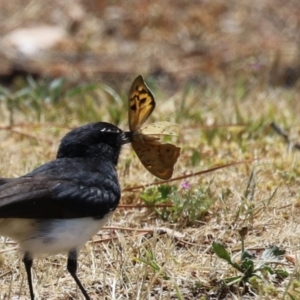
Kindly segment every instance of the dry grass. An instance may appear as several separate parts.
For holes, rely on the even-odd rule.
[[[128,188],[156,182],[155,178],[143,168],[129,145],[124,147],[118,166],[120,182],[124,190],[121,203],[109,225],[85,246],[80,255],[78,275],[93,299],[134,299],[138,300],[199,299],[293,299],[300,299],[299,234],[300,230],[299,151],[292,146],[299,141],[300,124],[299,119],[299,4],[296,0],[283,1],[266,0],[261,3],[237,0],[201,1],[140,1],[130,0],[118,3],[114,1],[10,1],[0,0],[0,34],[4,37],[16,28],[55,24],[66,30],[67,38],[53,48],[30,57],[21,55],[3,39],[0,40],[0,83],[10,83],[9,87],[0,86],[0,145],[0,177],[14,177],[22,175],[43,163],[54,158],[60,138],[71,128],[92,121],[109,121],[127,130],[127,91],[133,78],[139,73],[143,75],[156,96],[157,106],[150,121],[168,121],[178,123],[182,128],[181,135],[173,141],[183,149],[174,173],[174,178],[233,162],[245,162],[209,173],[167,183],[174,190],[164,198],[156,186],[128,191]],[[272,269],[282,269],[289,274],[285,279],[265,274],[263,279],[249,278],[246,291],[236,284],[226,288],[223,280],[240,274],[212,252],[212,241],[222,243],[238,262],[241,255],[241,243],[239,230],[245,226],[249,229],[244,245],[259,259],[264,249],[274,244],[287,251],[280,263],[271,265]],[[66,269],[66,256],[59,255],[35,260],[34,277],[35,290],[40,299],[83,299]],[[29,299],[25,271],[18,256],[17,245],[10,240],[0,240],[0,299]],[[32,78],[27,81],[17,76],[20,72],[41,76],[65,76],[67,81],[35,82]],[[275,122],[288,132],[290,144],[270,127],[271,122]],[[145,204],[145,197],[159,204],[160,208],[130,207]],[[188,182],[190,189],[183,189],[182,182]],[[172,203],[174,208],[161,206]],[[203,201],[209,206],[203,211]]]
[[[189,92],[171,98],[175,105],[168,107],[163,104],[169,99],[157,100],[157,106],[152,119],[174,121],[182,125],[182,132],[176,143],[182,147],[182,153],[175,169],[174,177],[195,172],[226,163],[253,160],[253,162],[229,167],[207,174],[186,179],[190,185],[189,191],[181,189],[181,181],[169,183],[177,189],[181,202],[187,201],[187,192],[193,193],[201,187],[213,201],[207,212],[190,224],[183,218],[163,220],[152,208],[119,208],[108,226],[120,229],[104,230],[83,248],[80,257],[79,275],[93,299],[194,299],[220,299],[224,296],[228,299],[282,299],[287,290],[295,295],[299,292],[299,239],[298,234],[300,226],[299,189],[299,151],[293,149],[268,126],[273,120],[285,127],[294,141],[298,140],[299,123],[297,117],[299,98],[297,90],[271,89],[255,89],[240,97],[240,91],[247,86],[225,90],[220,86],[214,89],[198,90],[196,86]],[[1,176],[20,176],[43,162],[54,158],[60,137],[68,130],[60,125],[72,120],[74,126],[84,106],[74,98],[73,111],[65,107],[69,98],[62,99],[60,104],[49,104],[48,110],[40,112],[41,126],[9,127],[19,131],[23,134],[8,130],[1,130]],[[294,260],[284,258],[279,266],[290,274],[285,280],[270,277],[265,282],[259,281],[249,285],[257,297],[248,293],[242,296],[242,290],[236,287],[228,290],[220,289],[220,282],[238,273],[213,253],[211,246],[213,241],[221,242],[238,259],[241,249],[239,230],[244,226],[248,227],[245,245],[259,257],[263,249],[275,244],[286,250]],[[41,299],[83,299],[66,270],[66,258],[62,255],[35,260],[34,271],[35,288]],[[1,260],[0,299],[14,298],[20,295],[20,299],[28,299],[28,291],[24,269],[20,262],[14,242],[9,241],[1,244]],[[151,183],[156,179],[143,168],[128,145],[122,153],[118,168],[122,188]],[[123,192],[122,204],[141,204],[145,191]],[[104,97],[101,106],[97,105],[97,98],[94,98],[94,108],[110,122],[114,117],[105,113],[112,102]],[[116,110],[122,120],[119,126],[126,129],[126,99]],[[49,127],[42,125],[50,121],[47,116],[52,117],[51,108],[56,111],[55,125]],[[35,123],[35,110],[26,113],[26,118]],[[250,193],[244,196],[251,173],[255,175],[249,187]],[[24,116],[17,111],[14,120],[23,121]],[[174,235],[168,231],[161,235],[161,228],[174,229]],[[3,120],[8,120],[8,112],[2,107]],[[190,208],[191,213],[198,210],[199,206]],[[136,229],[128,232],[127,228]],[[174,203],[175,199],[167,199]]]

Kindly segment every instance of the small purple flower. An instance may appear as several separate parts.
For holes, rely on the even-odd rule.
[[[186,189],[186,190],[190,188],[190,186],[189,182],[185,181],[181,183],[181,187],[182,189]]]

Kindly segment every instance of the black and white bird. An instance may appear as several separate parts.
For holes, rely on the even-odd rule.
[[[115,210],[120,200],[120,188],[116,168],[122,145],[130,142],[127,134],[117,127],[111,124],[103,122],[98,122],[82,126],[71,131],[61,140],[56,159],[47,163],[20,178],[0,178],[0,236],[10,237],[19,243],[23,256],[23,260],[27,274],[30,294],[32,300],[34,296],[31,273],[31,269],[34,257],[43,254],[54,254],[64,252],[68,253],[67,269],[80,289],[86,299],[91,299],[76,274],[78,252],[89,239],[98,232]]]

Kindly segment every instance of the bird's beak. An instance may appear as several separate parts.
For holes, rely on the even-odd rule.
[[[122,139],[122,145],[125,144],[130,143],[132,139],[132,132],[128,131],[127,132],[123,132]]]

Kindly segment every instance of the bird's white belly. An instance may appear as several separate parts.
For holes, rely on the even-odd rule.
[[[67,252],[74,249],[78,250],[94,235],[103,227],[112,214],[112,212],[103,218],[98,220],[90,217],[73,219],[36,220],[28,219],[0,219],[0,235],[12,238],[18,242],[21,250],[29,252],[34,256],[38,256],[44,254],[53,254]]]

